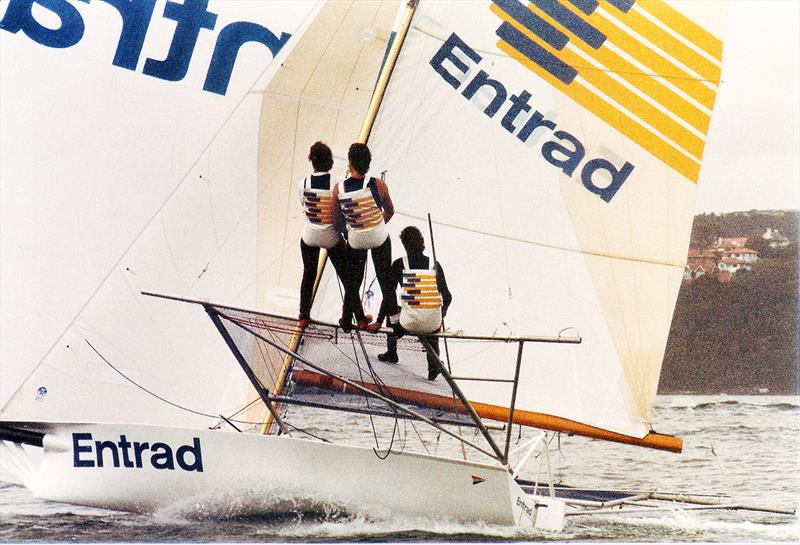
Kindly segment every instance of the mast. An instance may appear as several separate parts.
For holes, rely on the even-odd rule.
[[[368,139],[402,46],[411,24],[412,19],[418,4],[418,0],[408,0],[400,28],[392,44],[384,65],[381,71],[362,127],[357,142],[366,143]],[[288,352],[284,358],[282,366],[272,391],[277,395],[281,393],[290,367],[294,357]],[[312,300],[316,294],[327,262],[328,252],[323,248],[320,253],[316,277],[313,289]],[[273,402],[266,414],[261,429],[261,434],[268,434],[272,426],[274,413],[278,410],[278,404]],[[289,352],[293,353],[297,351],[303,332],[298,325],[297,331],[291,337],[288,348]]]

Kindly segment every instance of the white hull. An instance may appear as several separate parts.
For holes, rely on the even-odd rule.
[[[526,495],[504,468],[412,453],[393,453],[381,460],[372,449],[331,444],[291,438],[206,430],[195,430],[134,425],[52,424],[45,436],[43,454],[38,467],[21,458],[22,452],[6,441],[3,445],[4,458],[15,458],[14,466],[21,469],[20,479],[37,498],[95,507],[142,512],[171,510],[223,515],[244,512],[296,512],[300,511],[360,513],[380,518],[394,515],[530,527],[559,531],[563,528],[564,504],[560,500]],[[108,442],[98,454],[98,442]]]

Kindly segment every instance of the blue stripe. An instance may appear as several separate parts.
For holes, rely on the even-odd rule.
[[[604,43],[606,36],[561,4],[554,0],[531,0],[535,5],[572,32],[580,39],[597,50]]]
[[[636,0],[608,0],[608,2],[624,13],[627,13],[634,4]]]
[[[560,50],[568,43],[569,38],[557,29],[538,16],[525,6],[521,4],[516,0],[493,0],[494,4],[496,5],[515,20],[529,30],[544,40],[555,49]]]
[[[574,79],[577,74],[576,70],[551,54],[541,46],[531,40],[508,23],[504,22],[496,31],[496,35],[498,36],[525,56],[566,84],[570,84]]]
[[[590,15],[595,11],[599,4],[598,0],[569,0],[570,2],[584,13]]]

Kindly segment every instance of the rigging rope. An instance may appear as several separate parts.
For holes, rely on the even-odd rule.
[[[189,413],[218,420],[216,427],[222,423],[220,419],[221,415],[214,415],[186,407],[171,401],[155,393],[136,382],[121,371],[107,359],[93,346],[89,340],[84,338],[84,340],[87,344],[103,362],[123,378],[139,389],[151,396],[171,406]],[[324,442],[328,443],[332,442],[289,423],[285,423],[290,427],[299,432],[307,435]],[[255,422],[222,417],[222,420],[228,420],[236,423],[252,425],[260,425],[261,421]],[[260,399],[256,399],[237,411],[233,416],[240,413]]]

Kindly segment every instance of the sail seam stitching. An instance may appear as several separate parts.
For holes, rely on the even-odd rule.
[[[553,249],[586,255],[653,265],[659,265],[677,268],[682,268],[686,265],[682,262],[678,262],[640,258],[635,257],[590,250],[584,250],[529,240],[521,238],[501,235],[499,234],[466,227],[444,222],[437,221],[436,224],[462,231],[533,245],[545,248]],[[401,211],[396,211],[394,214],[421,221],[426,219],[413,214],[409,214]]]

